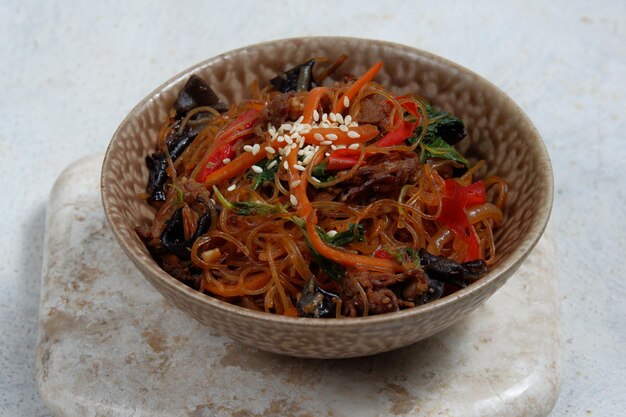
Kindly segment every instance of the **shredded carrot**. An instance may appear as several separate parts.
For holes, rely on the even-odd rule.
[[[302,123],[307,124],[312,123],[314,119],[313,116],[314,110],[317,109],[323,96],[328,93],[328,88],[324,87],[314,87],[308,94],[305,101],[303,113],[304,118]]]
[[[355,82],[344,94],[344,95],[340,97],[333,110],[333,112],[337,113],[341,113],[345,108],[344,103],[344,97],[347,97],[351,101],[356,97],[361,89],[369,82],[373,80],[376,75],[380,70],[383,66],[383,62],[381,61],[376,63],[366,72],[358,79]]]
[[[253,165],[267,157],[266,152],[259,152],[255,155],[249,152],[244,152],[227,164],[208,175],[204,181],[205,187],[209,187],[220,183],[243,173]]]

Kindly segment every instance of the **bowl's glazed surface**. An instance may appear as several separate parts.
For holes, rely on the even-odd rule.
[[[481,304],[511,276],[527,256],[541,236],[549,218],[553,195],[553,181],[549,157],[540,136],[530,121],[517,105],[495,86],[463,67],[431,54],[405,46],[379,41],[349,38],[319,37],[280,40],[246,47],[211,58],[179,74],[155,90],[132,110],[115,133],[106,154],[102,171],[102,196],[106,215],[120,245],[145,277],[161,294],[195,319],[234,339],[264,350],[301,357],[336,358],[370,355],[405,346],[443,330]],[[340,319],[313,319],[286,317],[252,311],[226,303],[191,289],[162,270],[152,258],[134,230],[136,226],[150,223],[154,210],[137,196],[144,191],[147,179],[145,156],[156,150],[156,135],[179,91],[191,74],[200,75],[229,104],[246,98],[252,81],[265,82],[280,72],[313,57],[325,56],[332,59],[344,53],[350,57],[339,72],[362,73],[376,61],[383,60],[385,65],[375,80],[396,94],[414,93],[423,97],[436,106],[453,113],[465,122],[469,135],[458,148],[472,159],[484,159],[488,163],[485,175],[496,174],[508,181],[510,192],[506,207],[504,224],[495,234],[498,260],[485,277],[466,288],[432,303],[399,312],[364,318]]]

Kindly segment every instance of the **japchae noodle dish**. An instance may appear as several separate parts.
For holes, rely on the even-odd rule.
[[[471,164],[453,146],[467,135],[461,119],[432,107],[416,95],[398,95],[374,81],[383,64],[379,62],[360,75],[340,72],[346,55],[335,60],[313,59],[277,75],[274,79],[253,81],[249,100],[226,105],[204,80],[193,74],[179,93],[168,118],[160,130],[156,152],[146,157],[149,175],[146,193],[142,195],[157,211],[151,224],[138,225],[137,232],[163,270],[196,290],[249,309],[290,316],[311,317],[358,317],[392,312],[427,303],[466,286],[481,277],[495,260],[493,230],[501,224],[508,185],[499,177],[477,178],[484,161]]]

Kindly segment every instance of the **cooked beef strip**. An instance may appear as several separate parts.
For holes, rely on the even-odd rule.
[[[376,200],[384,197],[384,194],[394,191],[399,191],[405,184],[417,181],[416,177],[419,171],[419,158],[417,154],[408,152],[399,155],[404,159],[394,160],[379,159],[379,161],[374,161],[358,169],[354,175],[344,183],[352,186],[342,194],[341,201],[348,202],[355,202],[365,204],[372,200]]]

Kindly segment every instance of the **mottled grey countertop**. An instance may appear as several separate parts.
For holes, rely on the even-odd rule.
[[[483,75],[505,91],[529,114],[546,141],[554,166],[557,194],[551,223],[557,240],[557,263],[564,332],[564,371],[561,395],[551,416],[623,416],[626,400],[623,384],[626,379],[626,268],[621,259],[626,253],[626,136],[626,1],[529,3],[525,1],[495,2],[321,2],[190,2],[156,1],[84,3],[65,1],[46,2],[7,0],[0,3],[0,116],[0,184],[3,206],[0,224],[0,416],[51,416],[40,399],[34,379],[34,362],[46,202],[53,183],[64,167],[86,154],[102,152],[123,116],[148,92],[175,73],[212,55],[251,43],[285,37],[308,35],[342,35],[384,39],[418,47],[451,59]]]

